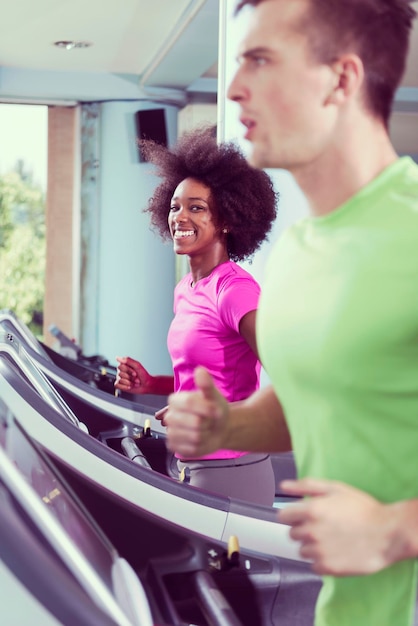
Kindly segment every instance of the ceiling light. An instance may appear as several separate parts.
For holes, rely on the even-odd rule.
[[[91,46],[92,44],[91,42],[83,41],[78,41],[63,40],[59,41],[55,41],[53,45],[59,48],[70,50],[76,48],[86,48]]]

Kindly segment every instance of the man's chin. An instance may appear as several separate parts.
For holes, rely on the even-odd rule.
[[[259,169],[263,169],[267,167],[268,160],[266,159],[266,155],[259,150],[256,145],[252,145],[252,147],[248,153],[247,158],[248,163],[253,167]]]

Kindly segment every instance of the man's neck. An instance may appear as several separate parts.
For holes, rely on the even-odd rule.
[[[298,184],[306,196],[308,200],[312,214],[316,216],[326,215],[336,209],[356,194],[373,180],[385,169],[398,158],[384,127],[372,122],[365,125],[361,131],[358,127],[355,133],[346,133],[346,137],[341,138],[333,145],[316,161],[292,172]]]

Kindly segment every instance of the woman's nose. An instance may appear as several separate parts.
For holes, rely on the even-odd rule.
[[[185,209],[182,207],[178,209],[174,215],[173,218],[175,222],[183,222],[187,219],[187,215]]]

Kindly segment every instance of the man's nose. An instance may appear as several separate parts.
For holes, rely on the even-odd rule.
[[[229,84],[227,91],[227,98],[233,101],[238,102],[243,99],[244,95],[240,79],[240,68],[238,68],[233,76],[231,81]]]

